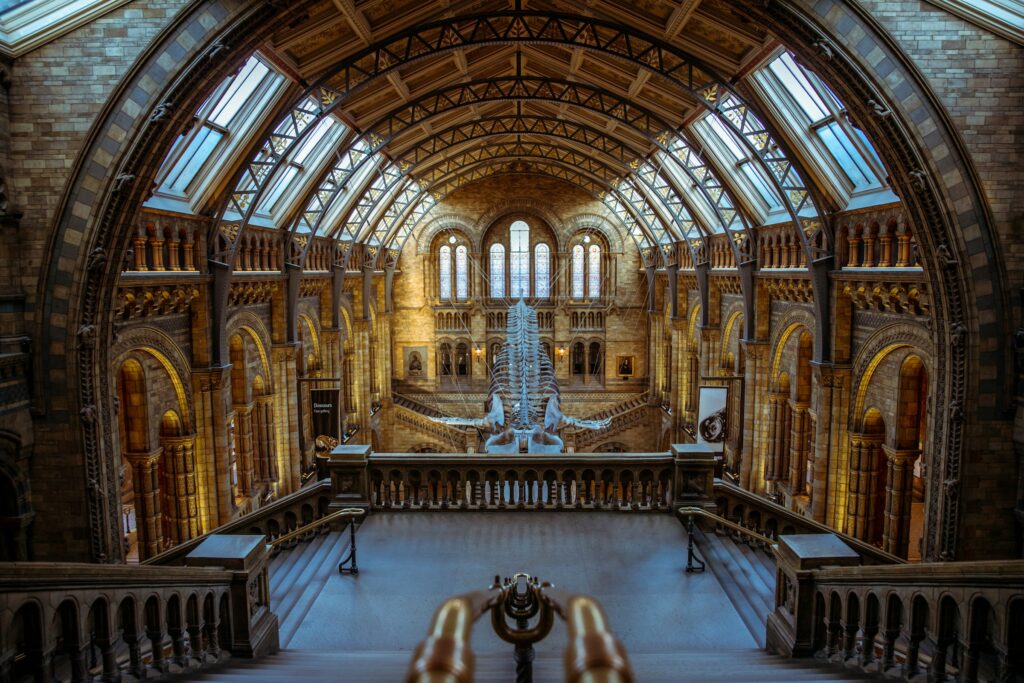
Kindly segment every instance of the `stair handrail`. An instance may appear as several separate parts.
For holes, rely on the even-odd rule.
[[[181,559],[212,535],[230,533],[243,533],[257,521],[272,517],[280,511],[308,498],[314,497],[331,488],[331,480],[325,479],[305,486],[285,496],[278,498],[251,512],[233,519],[189,540],[184,541],[142,561],[141,565],[156,565],[165,566],[171,562]]]
[[[362,508],[344,508],[308,523],[292,531],[278,537],[268,543],[269,546],[274,547],[294,538],[302,536],[312,530],[317,529],[335,520],[350,517],[358,517],[366,514],[366,510]]]
[[[473,680],[474,656],[469,642],[473,626],[478,619],[489,611],[497,604],[498,592],[492,590],[471,592],[445,600],[435,613],[426,639],[417,646],[406,678],[407,683],[469,683]]]
[[[473,680],[474,658],[470,642],[473,625],[484,614],[490,613],[493,627],[500,638],[515,645],[516,681],[532,682],[533,644],[543,639],[550,631],[555,614],[566,622],[570,637],[565,652],[565,680],[571,683],[633,683],[634,676],[624,647],[609,628],[609,620],[596,598],[581,594],[569,594],[520,571],[501,581],[498,575],[489,590],[472,592],[446,599],[435,613],[427,637],[416,647],[406,678],[406,683],[469,683]],[[535,618],[536,622],[532,627],[527,624]]]
[[[873,563],[891,565],[906,564],[907,560],[819,522],[804,516],[748,490],[726,481],[716,478],[713,485],[716,497],[723,492],[740,499],[748,506],[757,506],[763,512],[767,511],[780,518],[788,520],[795,526],[803,527],[813,533],[827,533],[834,534],[860,555]]]
[[[687,506],[678,508],[678,514],[691,516],[695,515],[700,516],[732,529],[770,547],[777,546],[777,541],[747,528],[728,519],[702,508],[693,506]]]
[[[608,619],[597,600],[586,595],[573,595],[566,601],[563,617],[569,630],[569,641],[564,658],[566,681],[573,683],[631,683],[633,676],[624,647],[608,627]]]

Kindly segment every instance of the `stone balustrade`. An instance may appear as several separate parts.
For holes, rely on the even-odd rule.
[[[289,495],[266,504],[255,511],[219,527],[213,531],[175,546],[144,561],[143,565],[181,565],[185,563],[186,556],[212,534],[229,535],[250,534],[265,536],[268,542],[326,516],[330,500],[329,481],[320,481],[309,485]],[[284,549],[293,547],[329,530],[325,527],[310,530],[308,534],[274,548],[273,553],[277,553]]]
[[[267,575],[269,552],[260,536],[210,537],[191,552],[184,567],[140,567],[63,563],[0,563],[0,681],[63,680],[82,683],[100,675],[106,681],[120,680],[123,673],[141,679],[158,675],[191,671],[230,656],[257,657],[278,649],[278,621],[270,610]]]
[[[749,491],[720,479],[714,481],[714,500],[718,514],[760,534],[774,539],[784,535],[805,534],[836,534],[835,530]],[[863,564],[902,564],[904,560],[879,548],[849,536],[840,534],[842,541],[859,555]]]
[[[860,566],[856,554],[830,534],[782,537],[779,544],[775,609],[768,618],[768,649],[787,656],[816,656],[849,667],[909,680],[976,682],[980,680],[1013,681],[1024,677],[1024,561],[1006,561],[906,564],[891,566]]]

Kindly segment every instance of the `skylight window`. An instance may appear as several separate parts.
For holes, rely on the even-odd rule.
[[[781,111],[783,121],[793,128],[798,137],[803,137],[821,161],[820,168],[833,184],[841,188],[847,195],[881,188],[885,171],[873,148],[862,133],[849,122],[845,108],[835,95],[813,74],[802,68],[788,52],[783,52],[756,73],[754,79],[769,90]]]
[[[782,207],[781,199],[770,182],[756,162],[752,161],[752,157],[730,129],[715,116],[708,114],[694,125],[703,138],[716,141],[719,154],[728,157],[737,173],[746,179],[748,186],[757,193],[758,203],[760,210],[774,211]]]
[[[236,74],[225,79],[214,93],[197,110],[193,118],[193,125],[180,136],[165,159],[157,176],[158,187],[157,194],[148,204],[159,203],[159,195],[192,202],[224,163],[244,135],[265,112],[264,104],[277,93],[285,79],[254,53]]]

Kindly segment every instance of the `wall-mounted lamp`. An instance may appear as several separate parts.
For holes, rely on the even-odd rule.
[[[565,354],[567,350],[564,346],[559,346],[557,349],[557,353],[559,357],[563,357]]]
[[[478,355],[480,355],[482,353],[482,349],[480,345],[476,345],[474,349],[475,353]]]

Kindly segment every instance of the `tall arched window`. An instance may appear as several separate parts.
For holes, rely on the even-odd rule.
[[[440,278],[439,295],[442,300],[450,299],[452,295],[451,248],[447,245],[441,246],[439,257],[439,272]]]
[[[463,245],[459,245],[455,251],[455,269],[456,291],[456,298],[461,301],[468,299],[468,252],[467,247]]]
[[[591,244],[589,248],[588,257],[588,272],[587,289],[589,298],[600,298],[601,273],[601,250],[599,246],[595,244]]]
[[[582,299],[584,296],[584,249],[582,245],[577,244],[572,251],[572,290],[571,295],[573,299]]]
[[[503,244],[497,243],[491,246],[490,251],[490,296],[493,298],[504,298],[505,294],[505,289],[504,285],[505,279],[504,275],[505,265],[505,250]]]
[[[513,299],[529,296],[529,247],[530,241],[528,224],[523,221],[514,221],[510,227],[510,294]]]
[[[550,249],[546,244],[540,243],[535,246],[534,273],[535,280],[534,293],[537,298],[550,298]]]

